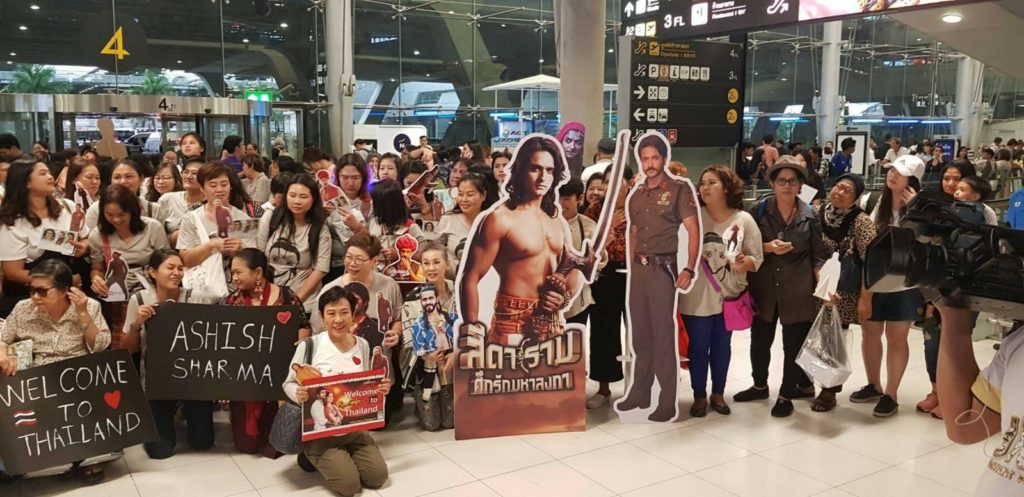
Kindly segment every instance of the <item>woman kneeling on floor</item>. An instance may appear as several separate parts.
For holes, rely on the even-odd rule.
[[[303,444],[300,460],[306,458],[325,479],[330,489],[344,496],[354,496],[363,487],[376,489],[383,485],[388,477],[387,464],[369,432],[361,431],[334,437],[324,438]],[[366,340],[352,334],[352,313],[356,303],[356,296],[344,287],[333,287],[324,292],[317,303],[323,319],[325,331],[314,336],[312,342],[314,349],[310,366],[321,376],[327,376],[364,371],[371,365],[370,349]],[[289,375],[283,386],[286,395],[301,406],[309,397],[307,388],[299,385],[294,370],[290,370]],[[304,364],[306,355],[306,343],[302,341],[297,348],[291,364]],[[386,378],[381,385],[381,394],[386,395],[392,383]]]

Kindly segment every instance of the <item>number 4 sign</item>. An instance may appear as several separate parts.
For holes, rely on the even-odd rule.
[[[112,55],[116,56],[118,60],[123,60],[127,56],[131,54],[125,49],[123,35],[123,28],[119,26],[114,34],[100,52],[103,55]]]

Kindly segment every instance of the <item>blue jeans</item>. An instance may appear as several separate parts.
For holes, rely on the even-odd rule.
[[[702,317],[684,315],[683,318],[689,338],[689,349],[688,353],[691,384],[694,394],[694,399],[707,399],[707,379],[709,364],[711,369],[712,385],[712,394],[719,395],[724,394],[731,355],[731,341],[732,333],[725,329],[723,313],[712,316]]]

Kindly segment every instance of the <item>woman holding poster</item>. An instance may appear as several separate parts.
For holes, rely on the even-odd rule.
[[[13,375],[17,369],[17,358],[6,356],[7,345],[28,340],[32,341],[32,366],[39,366],[105,350],[110,345],[110,332],[102,315],[99,303],[89,298],[79,289],[73,286],[73,275],[70,267],[61,260],[46,259],[30,270],[28,287],[31,298],[18,303],[7,319],[0,335],[0,374]],[[93,483],[101,481],[104,476],[103,469],[96,463],[109,461],[118,456],[101,456],[89,459],[93,464],[76,466],[84,482]]]
[[[318,310],[323,316],[325,331],[314,336],[312,340],[313,348],[311,364],[305,364],[306,350],[306,340],[302,341],[297,348],[292,363],[312,372],[316,376],[324,377],[369,370],[371,363],[370,348],[365,340],[352,334],[352,318],[356,303],[355,295],[343,287],[334,286],[324,291],[318,300]],[[371,435],[365,431],[357,431],[338,436],[321,438],[304,444],[299,456],[300,466],[309,463],[325,478],[328,488],[344,496],[353,496],[363,488],[380,488],[388,478],[387,464]],[[283,386],[287,397],[301,406],[309,399],[309,390],[299,384],[294,368],[290,368],[288,377]],[[380,393],[386,395],[392,383],[386,378],[381,382]]]
[[[236,288],[235,292],[222,301],[223,305],[244,306],[295,306],[303,309],[303,301],[286,286],[274,284],[274,271],[264,253],[254,248],[246,248],[234,256],[231,263],[232,281]],[[278,406],[277,401],[263,402],[244,402],[232,401],[230,405],[231,411],[231,426],[236,448],[243,453],[259,453],[269,458],[275,458],[280,456],[267,440]],[[298,341],[311,335],[308,315],[304,313],[299,328]]]
[[[147,349],[146,342],[146,324],[158,311],[160,304],[168,302],[207,304],[212,303],[203,293],[180,287],[184,274],[184,265],[178,252],[172,249],[164,248],[155,250],[149,258],[146,273],[149,284],[129,298],[124,328],[123,347],[133,354],[141,352],[140,375],[145,386]],[[177,443],[176,417],[180,408],[187,425],[187,437],[189,446],[194,450],[204,451],[210,449],[214,444],[213,402],[205,401],[150,400],[149,404],[160,439],[143,445],[150,459],[166,459],[174,454]]]

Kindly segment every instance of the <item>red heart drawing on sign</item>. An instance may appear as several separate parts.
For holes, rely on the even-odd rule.
[[[276,318],[279,323],[283,325],[290,321],[292,315],[291,311],[285,311],[277,313]]]
[[[104,394],[104,399],[105,403],[113,409],[116,410],[118,409],[121,398],[121,393],[118,389],[117,391],[109,392]]]
[[[361,359],[357,356],[353,356],[352,359],[355,365],[359,366],[360,364],[361,366]]]

